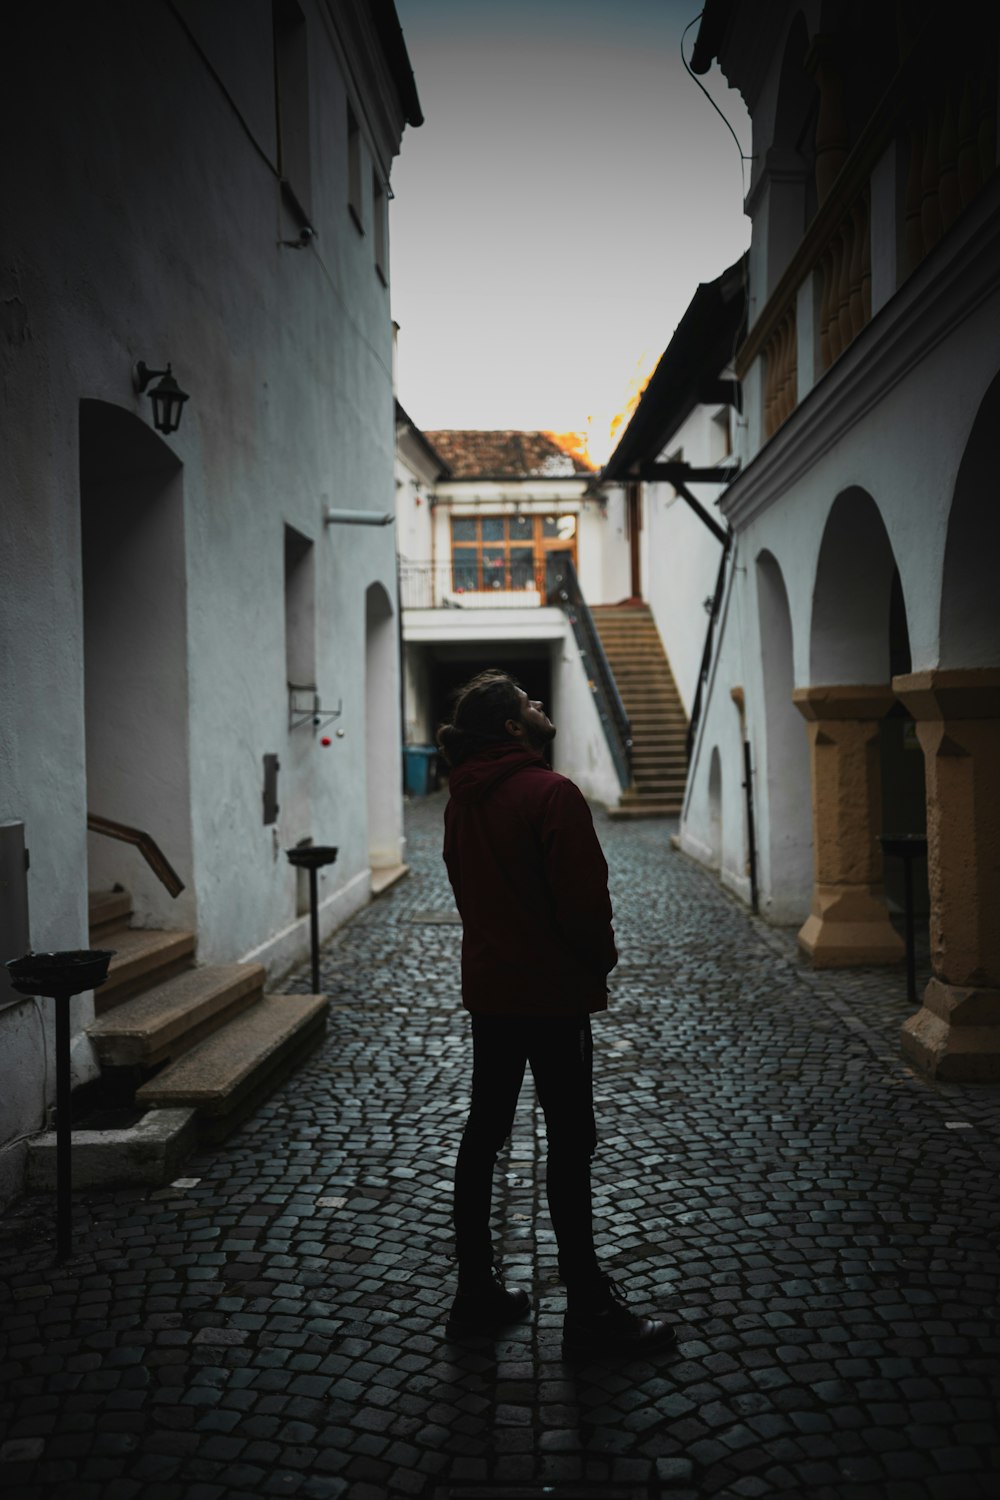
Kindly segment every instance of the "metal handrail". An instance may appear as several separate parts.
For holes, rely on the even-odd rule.
[[[685,748],[687,763],[690,764],[702,709],[703,692],[711,666],[715,624],[720,611],[727,567],[732,541],[732,532],[727,532],[723,546],[703,651],[695,695],[687,731]]]
[[[88,812],[87,817],[87,830],[137,847],[151,869],[167,890],[171,897],[175,898],[186,888],[158,846],[149,834],[137,829]]]
[[[593,670],[589,675],[601,721],[620,783],[624,790],[632,783],[632,740],[630,723],[622,701],[612,669],[605,653],[590,610],[583,596],[572,560],[568,557],[561,561],[563,570],[549,590],[548,601],[563,607],[569,619],[582,657],[588,659]]]
[[[520,602],[531,608],[537,601],[532,596],[537,594],[542,601],[546,592],[546,564],[534,561],[530,564],[505,562],[481,571],[477,565],[468,570],[449,561],[441,563],[412,562],[401,559],[398,567],[401,608],[424,608],[461,607],[466,598],[472,607],[481,607],[494,594],[520,596]]]

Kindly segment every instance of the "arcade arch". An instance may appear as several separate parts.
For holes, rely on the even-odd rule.
[[[793,702],[794,680],[792,624],[786,589],[780,567],[772,552],[764,550],[757,557],[757,599],[763,682],[764,728],[764,769],[768,811],[762,874],[765,902],[772,920],[801,920],[809,905],[812,882],[812,823],[808,743],[802,719]]]
[[[890,921],[884,898],[882,853],[877,837],[882,833],[882,721],[895,704],[890,681],[890,615],[896,569],[891,545],[875,500],[861,487],[851,487],[836,496],[827,518],[817,561],[810,634],[810,686],[795,690],[794,701],[808,723],[812,779],[814,882],[811,911],[799,934],[800,944],[820,967],[897,962],[903,955],[903,942]]]
[[[1000,1079],[1000,892],[1000,597],[996,577],[1000,548],[1000,514],[997,510],[992,455],[1000,412],[1000,377],[997,373],[980,404],[958,470],[948,522],[941,595],[939,667],[898,675],[893,687],[914,716],[926,767],[932,977],[924,994],[922,1009],[903,1026],[903,1050],[924,1070],[942,1078]]]
[[[369,861],[372,869],[393,867],[400,862],[401,790],[401,737],[396,616],[389,594],[381,582],[374,582],[367,588],[365,598],[365,642],[366,771]]]
[[[180,463],[170,448],[137,415],[111,404],[86,398],[79,409],[80,497],[84,659],[84,699],[88,812],[149,832],[187,885],[175,901],[141,860],[131,858],[123,845],[93,834],[88,838],[88,883],[91,889],[110,888],[119,879],[129,887],[138,924],[149,928],[194,921],[193,862],[190,777],[187,600],[183,490]]]

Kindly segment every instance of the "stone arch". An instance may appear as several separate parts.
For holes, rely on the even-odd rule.
[[[898,677],[895,688],[914,713],[926,769],[932,975],[921,1009],[902,1029],[905,1054],[934,1075],[949,1079],[1000,1079],[1000,893],[1000,623],[996,568],[1000,547],[1000,520],[996,508],[996,483],[991,464],[993,442],[1000,413],[1000,373],[994,377],[977,410],[959,467],[947,525],[940,608],[939,665]]]
[[[365,596],[365,704],[366,785],[369,861],[372,869],[387,868],[400,864],[402,803],[401,782],[401,739],[397,618],[392,599],[384,585],[377,580],[368,586]]]
[[[719,748],[716,744],[712,749],[710,760],[708,786],[709,818],[709,867],[716,870],[721,869],[723,841],[723,802],[721,763]]]
[[[764,735],[764,772],[768,808],[764,855],[764,892],[766,908],[775,921],[802,921],[808,909],[812,882],[812,820],[808,742],[804,722],[793,701],[794,683],[792,622],[787,593],[780,566],[771,551],[762,550],[756,560],[758,617],[763,678]]]
[[[890,676],[889,622],[896,562],[886,528],[874,499],[861,487],[851,487],[838,494],[829,512],[820,547],[814,584],[810,637],[810,680],[812,684],[887,684]]]
[[[84,699],[88,811],[149,832],[188,887],[176,901],[128,846],[92,834],[88,840],[88,882],[91,888],[108,888],[118,880],[129,889],[139,925],[160,926],[194,921],[189,730],[187,590],[182,472],[177,455],[145,422],[129,410],[87,398],[79,407],[79,453],[84,659]]]
[[[858,486],[839,493],[828,514],[817,560],[810,627],[810,686],[795,691],[795,702],[808,722],[812,779],[814,866],[813,901],[798,940],[818,966],[845,966],[896,962],[903,956],[903,943],[889,918],[885,901],[883,856],[881,851],[884,720],[896,701],[890,684],[893,598],[902,612],[895,631],[905,630],[905,603],[887,530],[872,496]]]
[[[979,407],[959,467],[949,515],[944,558],[941,602],[939,663],[941,668],[1000,668],[1000,588],[997,575],[1000,562],[1000,512],[996,496],[997,483],[995,458],[996,434],[1000,427],[1000,372],[989,387]]]

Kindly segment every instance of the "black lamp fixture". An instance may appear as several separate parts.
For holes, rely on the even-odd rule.
[[[137,393],[142,394],[153,379],[160,377],[157,384],[149,393],[153,406],[153,420],[155,429],[164,434],[170,434],[178,429],[184,404],[190,396],[181,389],[173,375],[169,361],[165,370],[154,370],[147,367],[144,361],[138,361],[133,367],[133,384]]]

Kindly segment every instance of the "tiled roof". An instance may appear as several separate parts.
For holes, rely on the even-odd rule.
[[[569,477],[594,473],[593,467],[562,438],[543,431],[489,430],[452,430],[425,430],[425,436],[449,466],[454,479],[489,478]]]

